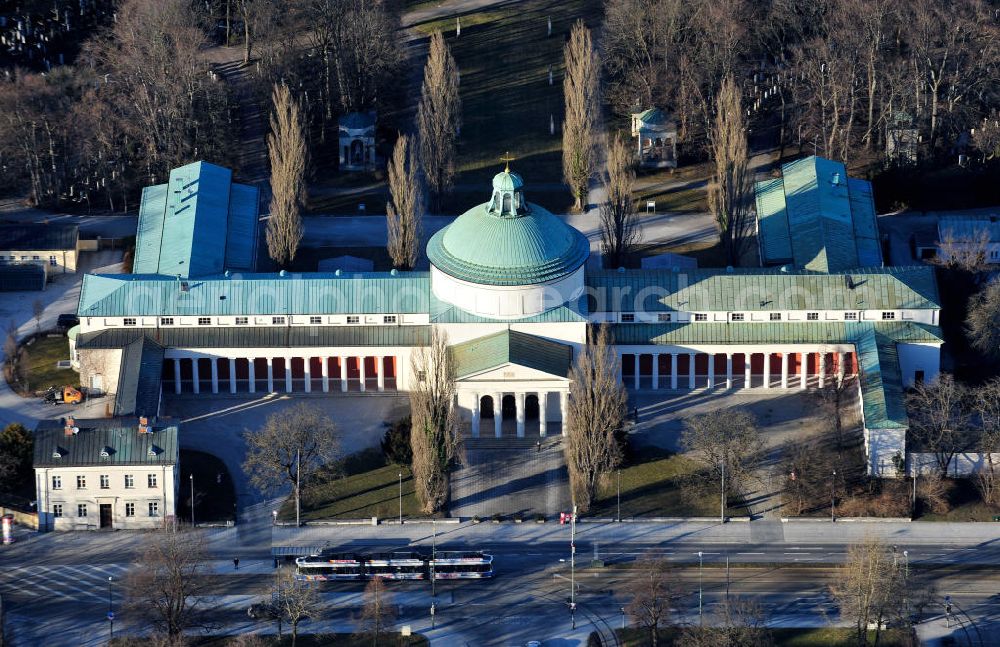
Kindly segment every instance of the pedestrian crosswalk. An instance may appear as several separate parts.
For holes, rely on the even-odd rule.
[[[0,593],[12,599],[21,597],[84,601],[108,601],[109,576],[113,596],[115,588],[122,595],[122,579],[129,568],[129,564],[105,564],[103,565],[39,565],[8,567],[0,571]]]

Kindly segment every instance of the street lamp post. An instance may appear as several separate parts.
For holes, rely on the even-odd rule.
[[[576,609],[575,598],[575,528],[577,513],[577,507],[575,504],[572,511],[571,526],[571,599],[570,603],[571,619],[572,628],[576,630],[575,619],[575,613]]]
[[[189,476],[190,484],[190,492],[191,512],[191,516],[192,528],[196,527],[195,526],[195,514],[194,510],[195,496],[193,474],[192,472]]]
[[[108,578],[108,612],[107,616],[109,623],[109,645],[113,640],[113,628],[114,618],[112,598],[112,585],[113,579],[110,575]]]
[[[725,512],[726,506],[725,476],[725,455],[721,462],[721,493],[720,522],[724,524],[726,520]]]
[[[699,624],[703,626],[703,581],[702,577],[703,557],[703,551],[698,551],[699,563]]]
[[[431,623],[432,628],[435,628],[436,605],[432,602],[430,609]]]
[[[619,608],[621,613],[622,619],[622,625],[621,627],[623,631],[626,627],[626,616],[625,609],[623,606]]]
[[[398,474],[399,482],[399,524],[402,525],[402,474],[401,469]]]
[[[436,598],[436,580],[434,567],[436,558],[436,514],[432,518],[432,558],[430,568],[430,575],[432,587],[432,598]]]
[[[835,522],[835,481],[837,473],[835,469],[832,471],[831,486],[831,522]]]
[[[617,471],[617,521],[620,523],[622,519],[621,516],[621,499],[620,495],[621,491],[621,471],[619,468]]]

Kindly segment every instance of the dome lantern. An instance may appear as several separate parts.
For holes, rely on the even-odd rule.
[[[492,181],[493,192],[492,197],[488,204],[488,210],[490,214],[506,218],[516,217],[527,213],[527,205],[523,193],[523,180],[517,173],[511,172],[509,164],[513,159],[508,153],[500,159],[506,163],[503,171],[495,175]]]

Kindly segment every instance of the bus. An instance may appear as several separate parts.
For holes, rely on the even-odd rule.
[[[435,580],[460,579],[476,579],[493,577],[492,563],[493,559],[491,555],[478,552],[472,552],[466,551],[460,552],[438,551],[435,555],[430,565],[431,571]]]

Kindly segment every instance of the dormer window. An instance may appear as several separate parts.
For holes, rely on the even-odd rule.
[[[108,458],[114,453],[114,449],[110,447],[106,446],[100,451],[100,456],[103,458]]]
[[[60,459],[62,458],[64,454],[64,450],[60,448],[56,448],[52,453],[52,458],[55,459]]]
[[[151,445],[147,451],[147,456],[150,458],[156,458],[162,450],[155,445]]]

